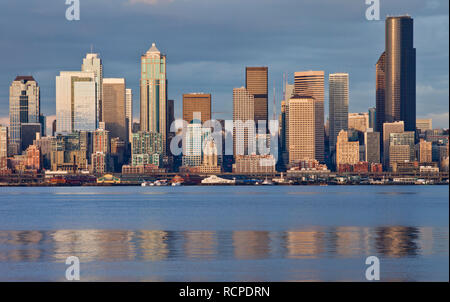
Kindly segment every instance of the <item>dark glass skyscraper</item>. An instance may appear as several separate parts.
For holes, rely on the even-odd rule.
[[[386,121],[385,116],[385,94],[386,90],[385,73],[386,66],[385,61],[386,54],[384,51],[377,62],[376,67],[376,120],[375,131],[382,133],[383,129],[383,123]]]
[[[264,121],[267,130],[268,112],[268,67],[246,67],[246,86],[245,86],[249,93],[253,95],[254,99],[254,116],[255,126],[258,127],[258,121]]]
[[[405,131],[415,131],[416,115],[416,51],[413,45],[413,19],[409,16],[399,16],[395,17],[386,17],[385,38],[385,81],[386,85],[385,89],[385,119],[387,122],[404,121],[405,125]]]

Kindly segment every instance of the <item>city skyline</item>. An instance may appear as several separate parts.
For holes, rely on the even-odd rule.
[[[192,36],[192,41],[183,42],[182,51],[173,43],[177,43],[171,26],[166,37],[150,32],[145,39],[139,34],[139,39],[116,48],[113,42],[105,43],[104,39],[109,34],[99,35],[96,29],[79,37],[83,41],[66,52],[61,51],[65,41],[55,45],[47,36],[48,44],[41,43],[35,47],[33,58],[21,58],[18,65],[16,60],[4,61],[5,71],[0,77],[1,122],[7,115],[7,91],[1,88],[7,86],[17,74],[32,74],[41,87],[42,112],[50,118],[54,113],[54,78],[59,70],[78,70],[81,61],[93,43],[93,52],[99,53],[105,68],[104,77],[125,77],[130,88],[138,92],[139,71],[139,57],[154,41],[167,56],[167,73],[169,82],[168,99],[175,99],[175,117],[181,117],[181,94],[200,90],[213,95],[215,111],[224,113],[213,118],[231,118],[232,88],[238,87],[245,82],[245,74],[241,71],[247,66],[269,66],[269,100],[273,99],[272,86],[275,81],[277,96],[277,113],[280,112],[282,73],[287,72],[290,76],[289,82],[293,82],[292,73],[301,70],[325,70],[325,87],[328,87],[327,74],[346,71],[351,76],[349,112],[360,112],[375,106],[375,64],[384,47],[384,15],[396,13],[402,14],[406,12],[414,17],[414,46],[417,50],[417,118],[432,117],[436,127],[448,127],[448,64],[441,64],[448,61],[448,40],[437,37],[437,33],[430,37],[433,28],[448,28],[448,14],[444,8],[449,6],[447,2],[437,2],[436,8],[413,1],[406,10],[398,2],[381,4],[381,21],[367,21],[364,17],[366,5],[342,5],[339,16],[329,16],[327,24],[350,30],[346,34],[354,34],[355,39],[365,38],[364,43],[344,45],[331,35],[337,30],[322,26],[309,36],[300,28],[293,28],[294,21],[282,22],[271,31],[268,36],[283,33],[289,36],[296,34],[300,41],[281,41],[278,37],[271,43],[266,38],[245,46],[255,55],[251,57],[244,51],[234,37],[226,36],[227,48],[226,55],[214,44],[210,47],[202,47],[199,43],[203,38],[200,34]],[[184,5],[177,0],[170,3],[161,2],[154,5],[136,4],[123,6],[124,10],[135,13],[138,8],[145,14],[161,11],[176,13]],[[77,25],[61,24],[69,34],[85,22],[92,22],[91,14],[100,8],[87,2],[83,7],[83,16]],[[301,4],[302,12],[322,14],[317,4]],[[290,13],[286,9],[295,4],[280,1],[277,12]],[[134,92],[134,118],[139,118],[138,94]],[[328,116],[328,89],[325,88],[325,115]],[[15,12],[16,5],[7,5],[4,11]],[[280,51],[276,58],[270,56],[275,46]],[[106,4],[107,14],[116,14],[115,10]],[[9,47],[2,51],[7,58],[12,56]],[[31,17],[31,22],[41,22],[37,15]],[[58,8],[51,8],[48,12],[52,17]],[[357,24],[358,32],[346,27]],[[119,31],[117,40],[124,35],[123,29]],[[300,50],[298,43],[309,42]],[[199,53],[201,48],[203,56],[194,56],[194,52]],[[272,106],[268,105],[269,116],[272,116]],[[267,7],[267,2],[261,2],[261,9]],[[333,49],[329,47],[330,41],[335,43]],[[242,17],[238,16],[236,21],[243,22]],[[189,78],[187,71],[196,75]],[[335,24],[341,18],[347,21]],[[326,1],[322,1],[325,5],[334,6]],[[193,33],[189,25],[187,31]],[[353,64],[354,60],[358,60],[359,64]],[[220,26],[224,20],[218,20]],[[246,2],[243,9],[248,9]],[[125,1],[114,1],[119,4]],[[48,52],[50,44],[53,48]],[[197,23],[191,26],[198,27]]]

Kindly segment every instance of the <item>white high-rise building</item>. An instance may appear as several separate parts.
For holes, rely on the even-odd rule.
[[[286,109],[288,113],[287,118],[288,132],[287,149],[289,153],[289,163],[292,164],[301,160],[312,159],[316,159],[316,120],[315,110],[317,101],[312,97],[294,95],[289,99],[287,108]]]
[[[330,150],[331,152],[335,151],[337,136],[341,130],[348,130],[348,117],[349,95],[349,78],[347,73],[335,73],[329,75],[329,138]]]
[[[194,121],[194,123],[188,124],[184,130],[183,149],[183,153],[182,162],[183,166],[200,166],[202,162],[202,158],[204,149],[207,141],[211,134],[211,129],[202,127],[201,123]]]
[[[233,120],[235,124],[233,128],[233,136],[234,156],[241,155],[249,155],[256,154],[255,130],[254,113],[254,96],[244,87],[233,89]]]
[[[95,131],[97,127],[96,86],[94,72],[72,71],[61,71],[59,76],[56,77],[56,117],[57,123],[56,132],[61,133],[68,133],[79,130],[90,131]]]
[[[94,72],[94,77],[96,85],[96,114],[97,120],[96,127],[98,127],[98,122],[102,121],[102,89],[103,73],[102,62],[99,56],[99,54],[95,53],[88,53],[84,59],[83,57],[83,62],[81,67],[81,71]]]
[[[125,114],[127,125],[128,135],[128,139],[131,144],[132,138],[132,133],[133,113],[133,98],[132,89],[128,88],[126,90],[126,110]]]

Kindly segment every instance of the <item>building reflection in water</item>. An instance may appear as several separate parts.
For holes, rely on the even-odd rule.
[[[305,259],[331,257],[339,257],[346,258],[370,255],[377,255],[383,257],[413,257],[417,255],[448,255],[448,245],[449,231],[448,227],[430,227],[390,226],[372,228],[368,227],[340,226],[342,227],[315,227],[284,232],[252,231],[172,231],[150,230],[131,231],[121,230],[69,230],[47,231],[0,231],[0,262],[41,261],[49,261],[64,262],[68,256],[78,256],[82,262],[99,261],[158,261],[186,259],[208,260],[221,259],[241,259],[245,260],[275,258]]]
[[[420,251],[418,246],[417,241],[419,237],[419,229],[415,227],[393,226],[388,227],[379,227],[375,228],[376,237],[375,240],[375,245],[377,253],[387,257],[396,257],[413,256],[417,255]]]
[[[42,256],[43,251],[39,247],[39,243],[43,241],[44,235],[41,231],[0,231],[0,261],[35,261],[39,260]]]
[[[270,241],[269,232],[265,231],[234,231],[232,235],[234,251],[234,255],[236,259],[263,259],[269,257],[270,253]]]
[[[201,259],[213,259],[218,253],[217,248],[218,246],[216,233],[211,231],[183,231],[184,237],[184,250],[186,258]]]
[[[87,262],[99,260],[106,261],[118,261],[131,260],[135,258],[136,254],[134,243],[132,240],[134,233],[130,231],[110,230],[58,230],[50,233],[54,244],[54,253],[53,257],[58,261],[64,261],[69,256],[78,256],[82,262]]]
[[[370,249],[370,242],[371,238],[370,229],[366,227],[350,227],[337,227],[330,231],[330,238],[329,243],[333,244],[329,248],[329,252],[331,253],[335,252],[337,256],[342,257],[350,257],[360,255],[370,255],[374,253]]]
[[[325,234],[324,232],[312,229],[296,231],[290,231],[286,232],[286,238],[287,258],[316,258],[320,255],[325,252]]]
[[[137,237],[139,243],[139,247],[141,251],[141,256],[142,260],[149,261],[159,261],[164,260],[168,257],[169,253],[168,243],[170,235],[168,232],[155,230],[156,231],[143,230],[138,232]]]

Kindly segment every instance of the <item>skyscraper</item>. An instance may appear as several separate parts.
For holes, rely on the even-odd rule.
[[[337,136],[341,130],[348,130],[348,114],[349,94],[349,90],[348,73],[336,73],[329,75],[329,136],[330,150],[332,153],[335,149]]]
[[[312,97],[316,100],[314,109],[315,111],[315,159],[319,161],[324,161],[324,71],[305,71],[301,72],[295,72],[294,77],[294,93],[301,96],[308,96]]]
[[[380,133],[378,132],[374,132],[372,128],[369,128],[364,134],[365,157],[365,161],[369,163],[380,163]]]
[[[126,107],[125,105],[126,110],[125,114],[127,127],[128,138],[128,142],[131,143],[132,139],[132,133],[133,113],[133,98],[132,89],[128,88],[126,90],[126,98],[125,96],[126,102]]]
[[[413,19],[409,16],[399,16],[397,17],[386,17],[386,24],[385,32],[386,72],[385,77],[386,83],[385,106],[385,117],[387,122],[404,121],[405,125],[405,131],[416,131],[416,51],[413,45]]]
[[[202,125],[205,121],[211,120],[211,94],[203,93],[191,93],[187,94],[183,94],[183,120],[187,122],[188,124],[192,122],[194,118],[194,113],[198,111],[201,115],[201,121]]]
[[[289,164],[295,163],[301,160],[310,159],[316,159],[316,145],[315,141],[316,137],[316,131],[315,129],[316,125],[315,116],[316,101],[313,97],[294,95],[289,100],[286,108],[287,114],[287,119],[286,123],[288,129],[287,150],[289,153]]]
[[[374,130],[381,133],[381,137],[383,130],[383,125],[386,121],[385,116],[385,104],[386,84],[385,79],[386,63],[385,61],[386,55],[384,51],[378,60],[376,67],[376,125]]]
[[[56,76],[56,118],[57,122],[56,133],[70,133],[74,131],[95,131],[97,126],[96,87],[94,72],[72,71],[61,71],[59,76]]]
[[[244,87],[233,89],[233,120],[235,124],[233,128],[233,153],[235,157],[238,155],[251,155],[252,153],[256,153],[255,132],[254,117],[254,96]]]
[[[9,142],[11,154],[20,154],[22,150],[21,145],[21,140],[22,136],[21,127],[22,123],[39,123],[40,109],[40,90],[38,84],[32,76],[17,76],[12,83],[10,87],[9,114],[10,119],[9,134]]]
[[[150,48],[145,54],[141,56],[141,69],[140,92],[140,127],[141,131],[147,131],[161,134],[163,147],[163,154],[166,154],[166,112],[167,90],[166,65],[166,56],[159,51],[154,42]]]
[[[102,103],[102,110],[103,116],[101,121],[105,123],[105,127],[110,133],[111,138],[119,137],[121,141],[128,142],[127,134],[126,113],[126,105],[125,94],[126,84],[124,78],[104,78],[102,92],[103,90]]]
[[[254,99],[254,119],[256,127],[258,127],[258,121],[264,121],[267,130],[268,112],[268,67],[246,67],[246,86],[245,86],[249,93],[253,95]]]
[[[182,162],[183,166],[200,166],[202,162],[202,158],[205,145],[208,140],[211,133],[211,129],[207,127],[203,127],[199,122],[194,122],[189,124],[185,130],[183,142],[183,151]]]
[[[96,86],[96,118],[97,116],[96,129],[98,126],[98,122],[102,121],[102,92],[103,70],[102,66],[102,62],[99,56],[99,54],[95,53],[88,53],[84,59],[83,57],[83,62],[81,67],[81,71],[94,72],[94,79]]]

